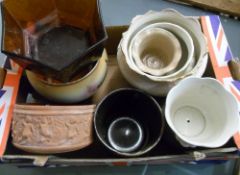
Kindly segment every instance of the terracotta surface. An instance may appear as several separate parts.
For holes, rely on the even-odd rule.
[[[95,105],[79,106],[45,106],[23,105],[15,105],[13,116],[12,131],[13,144],[20,149],[24,150],[28,152],[39,153],[58,153],[71,151],[76,150],[83,148],[87,146],[93,142],[92,135],[92,122]]]

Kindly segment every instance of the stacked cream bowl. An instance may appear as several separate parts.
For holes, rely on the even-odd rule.
[[[143,15],[136,16],[132,21],[128,30],[124,33],[118,48],[117,57],[120,69],[123,75],[129,83],[135,87],[155,96],[166,96],[170,89],[177,83],[184,78],[189,76],[196,77],[201,77],[205,71],[207,65],[208,59],[207,43],[198,20],[192,17],[186,17],[174,10],[170,9],[166,9],[160,12],[150,11]]]

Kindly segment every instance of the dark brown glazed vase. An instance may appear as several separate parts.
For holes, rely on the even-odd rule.
[[[3,26],[2,49],[1,47],[2,52],[25,68],[29,69],[35,72],[66,82],[84,65],[96,61],[102,53],[107,36],[106,31],[102,22],[100,9],[98,0],[51,0],[47,1],[37,0],[4,0],[1,4]]]

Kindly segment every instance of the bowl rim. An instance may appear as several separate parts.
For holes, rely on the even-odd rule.
[[[122,40],[121,44],[123,47],[123,52],[125,55],[126,49],[126,48],[129,44],[127,40],[131,39],[133,34],[131,33],[139,31],[138,27],[139,28],[143,28],[144,24],[149,24],[150,22],[154,23],[155,22],[165,22],[169,19],[171,19],[170,21],[172,22],[178,20],[186,20],[186,22],[182,23],[178,21],[173,23],[182,27],[188,31],[191,36],[193,40],[194,46],[197,46],[198,54],[196,54],[196,58],[197,62],[196,62],[194,67],[193,68],[189,73],[178,78],[175,77],[171,78],[171,81],[175,81],[186,77],[192,75],[202,76],[203,72],[204,72],[203,69],[206,68],[208,60],[207,53],[208,55],[207,40],[202,31],[201,28],[199,21],[195,18],[191,16],[185,16],[176,10],[171,8],[169,8],[159,11],[155,11],[151,10],[146,13],[142,15],[138,15],[133,18],[131,22],[131,25],[128,30],[123,35],[124,40]],[[159,80],[162,81],[164,80]]]
[[[147,71],[145,71],[141,68],[146,67],[148,68],[148,66],[144,65],[140,59],[140,57],[135,58],[134,50],[138,50],[136,49],[136,42],[139,43],[139,37],[142,38],[141,40],[147,39],[146,38],[148,34],[148,36],[153,35],[164,35],[172,45],[173,48],[177,50],[175,52],[172,57],[176,59],[171,59],[169,64],[164,67],[153,71],[156,72],[158,71],[163,72],[159,75],[155,75],[151,74],[154,76],[161,76],[175,69],[180,61],[182,57],[182,48],[180,42],[177,37],[173,33],[166,29],[159,27],[153,27],[147,26],[149,27],[143,28],[146,30],[142,30],[137,33],[136,34],[133,38],[130,44],[129,49],[132,60],[135,61],[136,65],[141,65],[141,67],[138,67],[140,70],[146,73],[150,74],[149,70]],[[156,33],[152,34],[149,32],[153,31]],[[154,69],[150,68],[148,69],[152,70]]]
[[[110,145],[112,145],[113,148],[121,152],[131,152],[136,150],[141,144],[143,140],[143,132],[142,128],[139,123],[135,120],[129,117],[122,117],[118,118],[111,123],[108,129],[107,135]],[[129,121],[135,124],[135,127],[136,125],[139,133],[139,138],[138,138],[136,143],[133,143],[135,144],[129,147],[121,147],[114,143],[116,142],[112,140],[114,140],[112,136],[112,130],[114,126],[115,125],[119,122],[124,120],[127,121]]]
[[[96,133],[97,137],[104,146],[113,152],[123,156],[130,156],[128,157],[138,156],[142,155],[153,149],[159,142],[161,139],[162,138],[165,126],[165,123],[164,114],[162,111],[162,109],[158,102],[151,96],[147,94],[141,90],[132,88],[120,88],[115,90],[114,90],[105,96],[97,105],[95,109],[94,114],[93,120],[95,133]],[[146,149],[144,150],[140,150],[136,152],[128,153],[120,152],[114,149],[106,143],[100,134],[99,134],[97,125],[96,124],[97,112],[104,101],[111,96],[122,91],[133,91],[141,94],[149,98],[156,106],[158,108],[161,115],[160,117],[161,123],[161,127],[158,139],[150,146]]]
[[[219,80],[215,79],[216,78],[206,77],[201,78],[197,77],[188,77],[183,80],[178,84],[172,88],[168,94],[166,99],[165,112],[165,118],[168,125],[179,139],[183,140],[182,141],[187,143],[191,145],[197,146],[206,147],[212,148],[219,147],[225,144],[237,131],[240,121],[239,116],[240,117],[238,112],[237,112],[238,116],[238,117],[236,116],[237,123],[235,123],[235,127],[231,128],[231,131],[229,135],[224,138],[223,138],[221,143],[218,141],[217,143],[211,142],[213,143],[204,143],[196,141],[186,140],[186,137],[185,137],[178,133],[174,126],[173,125],[169,115],[169,98],[170,94],[172,96],[173,93],[178,90],[179,87],[183,86],[183,83],[188,82],[186,81],[196,80],[204,82],[205,81],[213,81],[211,82],[215,84],[216,87],[217,85],[222,93],[223,93],[236,104],[237,109],[236,111],[238,111],[240,110],[236,97],[226,89],[224,87]]]
[[[186,69],[194,58],[194,53],[195,49],[192,37],[191,36],[187,30],[186,30],[182,27],[173,23],[167,22],[157,22],[159,23],[154,23],[142,28],[141,30],[137,32],[135,36],[134,36],[130,42],[129,47],[131,51],[132,43],[136,35],[141,32],[148,29],[149,28],[153,28],[159,26],[161,26],[166,25],[171,26],[179,30],[179,31],[181,30],[187,37],[188,40],[189,38],[191,48],[186,48],[191,51],[188,53],[187,58],[188,56],[186,63],[179,69],[177,71],[167,75],[163,75],[158,77],[156,76],[150,75],[146,73],[143,72],[136,67],[134,63],[132,58],[130,56],[130,61],[139,72],[136,71],[131,68],[131,66],[128,66],[134,71],[143,75],[153,80],[165,80],[169,78],[176,78],[176,77],[178,74]],[[177,35],[173,32],[169,31],[169,32],[175,34],[173,35],[177,36],[182,39],[182,36],[179,36]],[[184,41],[183,42],[187,45]],[[128,62],[126,63],[129,65]],[[195,66],[194,64],[193,68]],[[157,27],[159,28],[161,27]],[[187,74],[186,72],[185,74]],[[126,57],[125,58],[126,60]],[[182,60],[182,57],[181,58]]]
[[[107,60],[107,56],[108,57],[105,48],[104,50],[101,57],[94,63],[91,63],[95,65],[82,77],[81,77],[78,79],[68,82],[64,83],[64,82],[55,83],[57,82],[48,82],[48,81],[43,79],[42,77],[41,79],[41,75],[40,75],[28,70],[26,70],[27,77],[29,77],[29,75],[33,77],[43,83],[47,85],[56,86],[66,86],[78,83],[78,82],[82,81],[87,78],[92,74],[94,73],[94,72],[100,65],[103,61]]]

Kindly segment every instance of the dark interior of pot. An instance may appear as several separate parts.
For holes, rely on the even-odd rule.
[[[159,105],[149,96],[139,91],[132,89],[122,89],[115,91],[106,97],[98,106],[95,113],[95,125],[96,131],[101,139],[108,145],[110,145],[107,135],[110,124],[115,120],[122,117],[127,117],[132,119],[139,123],[143,131],[143,141],[140,147],[136,152],[144,152],[151,147],[157,142],[159,141],[163,131],[164,122],[161,110]]]
[[[100,11],[97,0],[79,0],[81,1],[73,0],[68,1],[64,0],[49,1],[33,0],[24,1],[12,0],[7,0],[2,3],[3,31],[2,44],[2,52],[8,55],[11,59],[15,60],[26,68],[35,72],[39,72],[47,76],[54,77],[61,80],[66,81],[70,79],[72,75],[76,73],[84,65],[90,62],[85,60],[96,61],[102,53],[105,41],[107,37],[105,29],[102,23]],[[92,59],[93,56],[96,60]]]

